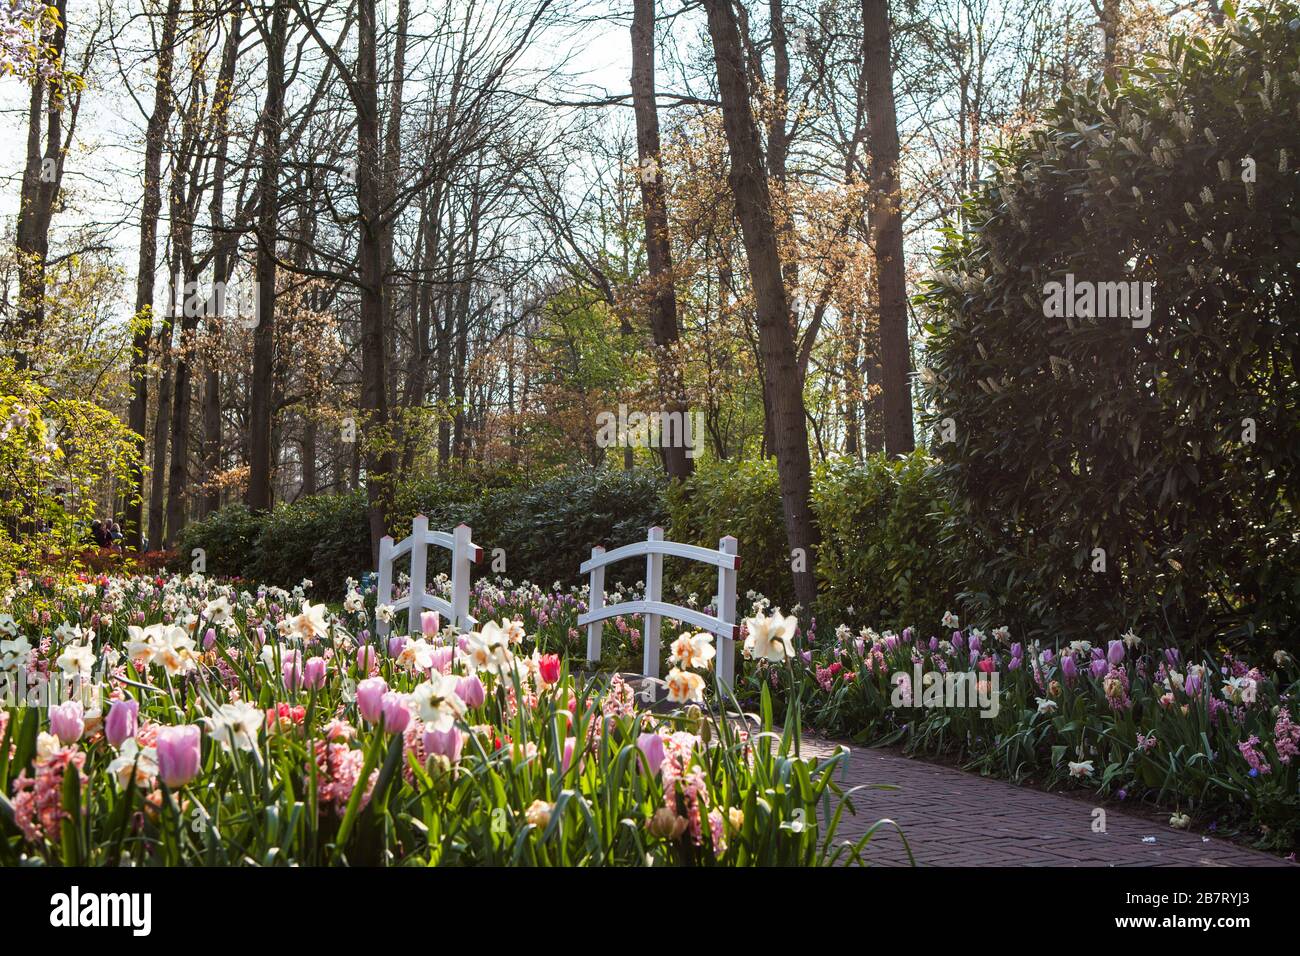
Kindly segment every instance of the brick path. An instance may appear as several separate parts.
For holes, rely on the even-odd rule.
[[[859,838],[875,820],[888,816],[900,825],[920,866],[1289,866],[1280,858],[1219,839],[1205,837],[1106,806],[1106,833],[1094,833],[1091,802],[907,758],[891,751],[852,747],[847,769],[837,776],[846,789],[863,784],[893,784],[897,790],[863,789],[853,795],[857,816],[844,815],[835,841]],[[863,852],[871,865],[908,866],[908,857],[896,830],[881,827]],[[816,738],[804,738],[804,755],[830,754],[835,743]],[[1155,844],[1143,843],[1143,837],[1155,837]]]

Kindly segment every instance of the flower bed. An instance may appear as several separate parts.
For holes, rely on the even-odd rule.
[[[18,696],[0,710],[0,863],[131,864],[576,864],[811,865],[856,859],[863,844],[834,846],[835,815],[818,821],[818,809],[842,805],[832,773],[844,755],[802,760],[788,735],[773,744],[771,699],[764,692],[756,724],[717,719],[699,706],[704,682],[692,667],[708,667],[708,653],[698,641],[679,659],[677,709],[650,714],[620,677],[578,679],[554,646],[569,639],[570,600],[536,605],[545,637],[531,638],[522,621],[507,619],[458,636],[426,614],[415,635],[370,642],[371,601],[352,588],[339,612],[303,602],[302,589],[241,591],[201,577],[99,577],[69,581],[23,579],[0,600],[0,670]],[[504,595],[481,586],[476,605],[505,608]],[[47,697],[55,691],[81,690],[81,698],[54,704]]]
[[[1215,660],[1189,661],[1174,648],[1148,648],[1132,632],[1098,647],[1082,641],[1058,648],[1016,643],[1003,627],[986,635],[946,615],[941,638],[909,628],[898,634],[840,628],[833,638],[803,643],[794,668],[773,668],[761,663],[748,670],[750,691],[759,685],[786,693],[793,682],[806,723],[862,743],[899,743],[907,752],[956,756],[970,769],[1015,779],[1032,779],[1048,787],[1086,788],[1119,800],[1146,801],[1171,809],[1170,824],[1248,834],[1264,847],[1294,851],[1300,819],[1297,773],[1300,744],[1296,663],[1286,652],[1278,652],[1270,667],[1252,666],[1226,653]]]

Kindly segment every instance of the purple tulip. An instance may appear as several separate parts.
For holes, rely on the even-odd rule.
[[[1101,678],[1105,676],[1109,669],[1109,664],[1104,658],[1090,661],[1090,672],[1094,678]]]
[[[358,683],[356,693],[358,712],[367,723],[374,724],[382,718],[382,699],[389,689],[384,679],[380,677],[364,679]]]
[[[456,693],[469,709],[475,709],[483,705],[486,698],[485,688],[480,679],[475,674],[459,679],[456,689]]]
[[[439,755],[445,757],[453,764],[460,762],[464,741],[464,736],[458,727],[454,726],[447,731],[426,730],[423,734],[422,740],[426,755]]]
[[[1061,659],[1061,672],[1067,681],[1073,681],[1078,675],[1078,668],[1073,656],[1066,654]]]
[[[959,651],[964,648],[965,642],[963,637],[960,631],[954,631],[951,636],[951,640],[950,642],[955,651]]]
[[[904,628],[901,636],[903,641],[910,642],[914,640],[914,631],[912,627],[909,626]]]
[[[1040,659],[1043,664],[1050,664],[1054,658],[1054,652],[1050,649],[1046,649],[1041,653]]]
[[[1014,671],[1019,670],[1022,665],[1022,658],[1013,656],[1008,662],[1008,670]]]
[[[190,782],[198,773],[201,751],[201,734],[198,725],[181,725],[161,728],[157,734],[156,751],[159,776],[169,788],[178,788]]]
[[[1107,658],[1110,664],[1117,666],[1125,659],[1125,646],[1121,640],[1110,640],[1107,651]]]
[[[665,758],[665,749],[663,739],[658,733],[643,733],[637,737],[637,747],[645,756],[652,776],[657,775]]]
[[[387,644],[387,651],[389,656],[393,658],[399,657],[407,643],[407,637],[398,635],[389,638]]]
[[[402,734],[410,723],[411,715],[407,705],[406,695],[390,691],[381,696],[381,707],[384,730],[389,733]]]
[[[1177,648],[1170,647],[1165,649],[1164,654],[1166,660],[1171,668],[1178,666],[1181,655]]]
[[[1195,696],[1199,694],[1202,688],[1202,680],[1200,676],[1196,674],[1190,674],[1185,678],[1184,685],[1184,692],[1190,696]]]
[[[929,643],[929,647],[932,652],[937,652],[939,648],[939,641],[937,637],[931,637]]]
[[[1023,645],[1019,643],[1012,643],[1010,650],[1011,658],[1018,659],[1023,656]]]
[[[124,741],[135,736],[138,725],[139,702],[133,699],[128,698],[113,702],[105,721],[105,735],[112,746],[119,749]]]
[[[306,661],[304,668],[304,685],[309,688],[321,688],[325,683],[327,671],[327,660],[323,657],[314,657]]]
[[[978,653],[981,649],[982,645],[980,638],[976,635],[971,635],[969,642],[970,649],[974,652]]]
[[[70,745],[76,743],[85,731],[84,708],[80,701],[68,701],[62,704],[52,705],[49,709],[50,730],[64,745]]]
[[[256,627],[256,634],[259,646],[265,645],[266,641],[266,636],[264,628],[261,626]]]
[[[216,632],[214,628],[209,627],[204,634],[203,645],[204,650],[210,650],[215,644],[217,639]]]
[[[1100,647],[1094,647],[1091,651],[1091,660],[1100,660],[1105,658],[1105,654]]]

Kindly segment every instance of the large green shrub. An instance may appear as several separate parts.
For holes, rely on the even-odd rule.
[[[921,300],[928,311],[927,425],[933,428],[953,511],[952,532],[975,543],[967,554],[968,600],[1051,640],[1115,635],[1128,628],[1194,643],[1250,638],[1266,642],[1293,640],[1300,615],[1300,526],[1295,511],[1300,473],[1300,393],[1295,374],[1300,332],[1300,220],[1296,217],[1300,132],[1300,9],[1287,1],[1229,19],[1227,32],[1208,40],[1173,37],[1164,55],[1146,60],[1118,83],[1092,84],[1066,94],[1038,128],[997,152],[991,178],[963,207],[964,232],[950,231],[938,262],[943,272]],[[1124,318],[1046,318],[1047,283],[1067,281],[1147,281],[1155,283],[1150,326]]]
[[[256,542],[249,576],[258,581],[288,587],[306,579],[313,581],[313,592],[318,596],[334,600],[343,598],[347,577],[359,578],[368,570],[373,570],[364,489],[343,494],[308,496],[293,503],[277,505],[265,518],[262,531]]]
[[[753,589],[788,609],[793,603],[793,588],[777,472],[773,459],[731,461],[697,460],[693,474],[687,481],[669,486],[666,496],[669,518],[669,537],[673,540],[715,549],[721,536],[735,535],[741,562],[737,578],[740,611],[749,609],[743,595]],[[669,587],[680,585],[684,594],[695,593],[706,603],[718,589],[715,569],[683,561],[664,566]]]
[[[251,578],[257,540],[265,520],[265,515],[252,512],[242,504],[233,504],[222,508],[201,520],[190,523],[180,532],[177,543],[176,568],[187,572],[193,568],[197,549],[202,552],[204,571],[215,576]]]
[[[876,454],[861,462],[843,458],[823,465],[814,476],[814,507],[823,540],[818,552],[819,610],[833,621],[868,622],[874,625],[937,627],[945,611],[956,607],[959,569],[948,547],[942,544],[941,493],[929,459],[922,451],[893,461]]]

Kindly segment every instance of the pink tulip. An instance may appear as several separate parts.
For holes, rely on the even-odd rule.
[[[80,701],[69,701],[62,704],[50,706],[49,715],[51,732],[65,745],[70,745],[77,742],[85,731],[84,708]]]
[[[266,636],[264,628],[262,626],[258,626],[255,631],[259,646],[265,645],[266,641]]]
[[[298,651],[294,651],[282,661],[282,677],[284,685],[288,691],[295,691],[302,685],[303,673],[300,656]]]
[[[198,725],[181,725],[161,728],[156,738],[156,752],[159,775],[167,786],[174,789],[183,786],[193,780],[199,770],[201,733]]]
[[[304,685],[308,688],[319,688],[323,686],[326,680],[327,662],[323,657],[314,657],[306,661],[303,674]]]
[[[432,669],[445,674],[449,671],[453,658],[454,652],[451,647],[438,647],[432,653]]]
[[[359,669],[367,673],[375,667],[376,661],[376,655],[374,647],[368,644],[363,644],[357,648],[356,659],[356,664]]]
[[[422,612],[420,620],[422,633],[426,637],[433,637],[439,632],[440,626],[440,617],[437,611],[426,610]]]
[[[446,731],[426,730],[423,734],[422,740],[426,755],[440,755],[446,757],[452,764],[460,762],[464,741],[464,736],[458,727],[454,726]]]
[[[469,709],[474,709],[480,707],[484,704],[486,697],[485,689],[480,679],[475,674],[460,679],[457,685],[456,693]]]
[[[133,699],[128,698],[113,702],[105,721],[105,733],[108,740],[113,747],[120,748],[124,741],[135,736],[138,725],[139,702]]]
[[[562,760],[562,773],[567,773],[572,762],[575,746],[576,739],[573,737],[567,737],[564,744]]]
[[[383,678],[379,677],[364,679],[358,684],[356,693],[358,710],[361,716],[367,723],[374,724],[380,720],[383,714],[382,705],[384,696],[388,693],[388,686]]]
[[[405,731],[410,722],[411,716],[407,704],[407,699],[405,695],[390,691],[381,696],[381,707],[384,730],[389,733],[400,734]]]
[[[657,775],[665,758],[665,750],[662,736],[656,733],[644,733],[637,738],[637,746],[645,756],[652,776]]]
[[[210,650],[215,644],[217,639],[215,629],[209,627],[204,634],[203,645],[204,650]]]
[[[389,656],[394,658],[399,657],[407,643],[407,638],[401,635],[390,637],[387,643],[387,651]]]

